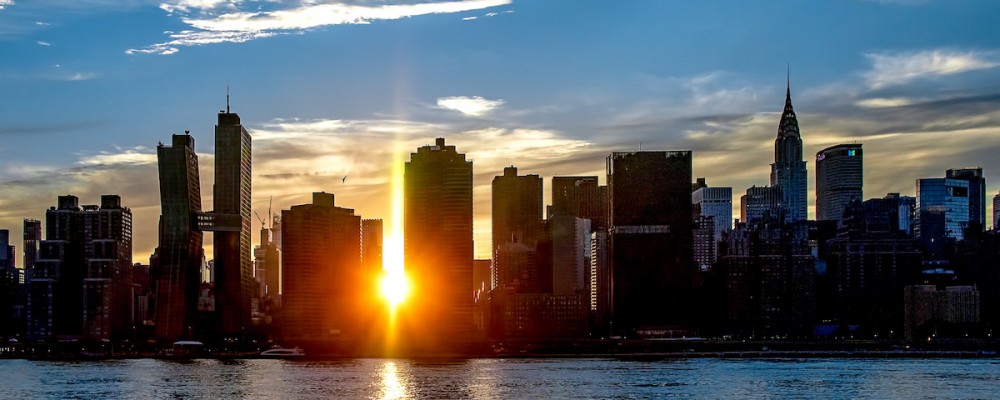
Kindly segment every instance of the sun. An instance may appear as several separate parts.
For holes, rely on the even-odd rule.
[[[405,278],[402,274],[395,271],[388,271],[383,277],[380,286],[381,294],[385,300],[389,303],[390,307],[395,308],[399,306],[406,298],[408,290],[408,286]]]

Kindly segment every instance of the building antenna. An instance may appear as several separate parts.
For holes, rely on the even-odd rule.
[[[273,195],[269,197],[268,218],[269,218],[268,229],[270,231],[273,227],[272,205],[273,199]]]
[[[226,113],[229,114],[230,112],[230,85],[228,81],[227,82],[226,102]]]
[[[786,91],[790,91],[790,63],[786,63]]]

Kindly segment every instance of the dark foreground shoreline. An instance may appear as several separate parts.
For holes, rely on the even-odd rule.
[[[521,359],[544,358],[596,358],[634,360],[692,359],[699,358],[737,359],[882,358],[892,359],[953,358],[1000,358],[1000,342],[993,340],[955,340],[910,344],[892,341],[737,341],[687,339],[683,340],[600,340],[565,342],[500,342],[478,343],[457,349],[440,351],[418,350],[371,353],[348,351],[339,346],[305,346],[305,356],[293,357],[262,357],[260,348],[224,349],[209,347],[200,351],[180,353],[169,351],[167,347],[138,349],[116,348],[104,348],[96,351],[73,344],[23,344],[2,349],[0,359],[19,359],[73,361],[139,359],[187,360],[196,359],[211,359],[230,360],[279,358],[289,360],[319,361],[364,358],[394,358],[455,360],[477,358],[504,358]]]

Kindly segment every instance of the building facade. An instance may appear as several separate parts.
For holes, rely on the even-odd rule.
[[[609,242],[612,277],[612,306],[611,324],[616,332],[631,336],[668,336],[687,333],[690,316],[683,304],[690,300],[694,269],[691,206],[691,171],[692,153],[688,151],[613,152],[607,159],[607,170],[610,206]]]
[[[981,167],[966,167],[962,168],[947,169],[945,179],[958,179],[968,182],[969,193],[969,227],[975,227],[980,231],[984,230],[986,225],[986,185],[985,178]]]
[[[943,178],[933,178],[931,179],[917,179],[916,184],[917,197],[916,202],[916,215],[914,233],[924,244],[929,253],[940,255],[947,241],[961,241],[964,237],[964,229],[969,225],[969,194],[968,181],[964,180]]]
[[[159,145],[157,149],[161,211],[158,246],[150,260],[150,282],[153,295],[153,318],[155,322],[155,336],[168,342],[186,338],[193,339],[197,329],[199,291],[201,283],[201,270],[204,256],[203,243],[203,233],[195,226],[196,216],[202,212],[198,160],[193,136],[185,135],[172,135],[172,146]]]
[[[716,262],[718,251],[718,241],[723,237],[723,233],[731,230],[733,225],[732,206],[732,187],[710,187],[706,186],[699,188],[692,192],[692,205],[697,216],[708,217],[712,217],[713,229],[713,238],[711,242],[712,247],[709,259],[710,264]]]
[[[472,331],[473,294],[471,290],[473,254],[473,164],[452,145],[446,145],[444,138],[437,138],[434,145],[421,146],[404,166],[404,267],[418,289],[408,301],[410,306],[420,310],[423,328],[429,329],[418,339],[424,339],[422,345],[431,347],[446,346],[469,338]]]
[[[493,250],[506,243],[522,243],[530,247],[536,246],[542,231],[542,224],[543,220],[542,209],[543,179],[537,175],[533,174],[518,176],[516,166],[504,167],[503,175],[494,177],[492,184],[492,246]]]
[[[92,339],[120,340],[131,336],[133,321],[131,286],[132,274],[131,210],[122,206],[118,195],[102,195],[101,205],[80,205],[76,195],[59,196],[57,207],[51,207],[46,213],[46,238],[40,242],[39,257],[32,270],[28,291],[28,338],[34,340],[87,338]]]
[[[863,199],[863,152],[861,144],[839,144],[819,151],[816,155],[816,220],[829,220],[840,221],[843,217],[844,211],[853,199]]]
[[[354,338],[361,334],[363,325],[360,312],[365,311],[364,302],[371,294],[371,286],[366,285],[361,260],[361,217],[354,214],[354,210],[335,206],[333,193],[313,193],[312,204],[296,205],[282,212],[282,236],[283,240],[282,257],[283,302],[282,307],[284,318],[285,338],[296,340],[333,340]]]
[[[807,174],[806,165],[802,155],[802,140],[796,115],[794,111],[790,97],[790,87],[786,87],[786,99],[783,112],[779,123],[777,137],[775,141],[775,160],[771,167],[770,185],[781,189],[782,197],[781,205],[787,210],[784,217],[785,221],[790,222],[807,220]]]
[[[215,284],[217,320],[216,332],[223,337],[243,339],[245,331],[250,325],[251,300],[254,292],[253,269],[251,254],[251,138],[248,131],[241,124],[240,117],[235,113],[230,113],[227,106],[226,112],[218,114],[218,123],[215,128],[215,173],[213,223],[214,238]]]
[[[784,198],[780,187],[768,186],[761,187],[753,186],[746,190],[745,195],[741,196],[741,222],[748,223],[763,219],[779,218],[783,218],[787,210],[783,205]]]

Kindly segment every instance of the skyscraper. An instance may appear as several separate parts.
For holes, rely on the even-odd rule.
[[[969,182],[965,180],[942,178],[933,178],[929,179],[918,179],[916,182],[917,200],[914,235],[923,242],[928,251],[937,256],[944,256],[941,252],[944,248],[945,239],[960,241],[964,238],[964,229],[968,226],[969,218]]]
[[[999,193],[993,197],[993,225],[992,227],[994,231],[1000,229],[1000,193]]]
[[[473,164],[452,145],[445,145],[445,138],[436,138],[435,144],[420,147],[405,165],[404,178],[404,251],[405,269],[412,280],[415,290],[407,306],[418,315],[428,345],[443,345],[467,339],[472,331],[472,318],[473,298],[471,289],[473,254]]]
[[[689,320],[688,307],[684,305],[691,300],[692,275],[694,270],[691,207],[692,152],[688,151],[643,151],[639,152],[616,152],[607,157],[607,170],[610,204],[609,242],[613,293],[611,322],[614,330],[628,335],[655,336],[669,335],[684,327]]]
[[[853,199],[863,199],[863,153],[861,144],[839,144],[819,151],[816,155],[816,220],[831,220],[838,221],[842,220],[845,209]]]
[[[83,323],[81,301],[83,297],[83,278],[86,271],[79,266],[84,263],[83,233],[79,203],[76,195],[58,196],[57,207],[50,207],[46,212],[45,239],[40,242],[39,257],[31,274],[29,285],[28,312],[28,337],[35,340],[50,339],[57,335],[67,337],[77,337],[81,335]]]
[[[732,208],[732,187],[710,187],[706,186],[699,188],[692,192],[691,199],[697,215],[704,217],[711,217],[714,225],[713,230],[713,236],[711,254],[710,258],[713,263],[717,259],[718,251],[718,241],[721,240],[723,232],[731,231],[733,225]],[[704,179],[700,181],[704,185]]]
[[[361,223],[362,262],[367,273],[381,275],[383,271],[383,221],[380,219],[363,219]]]
[[[38,258],[39,244],[42,239],[42,232],[41,221],[33,219],[24,219],[23,224],[23,262],[22,267],[26,274],[30,274]]]
[[[807,176],[806,165],[802,155],[802,141],[796,115],[793,109],[790,94],[790,86],[786,86],[786,97],[784,109],[779,124],[777,136],[775,143],[775,161],[771,166],[770,185],[776,187],[780,187],[782,192],[782,205],[787,211],[784,219],[789,222],[807,219]]]
[[[539,239],[542,229],[542,203],[543,183],[542,178],[534,174],[518,176],[516,166],[504,167],[503,175],[494,177],[492,184],[492,250],[496,250],[501,245],[508,243],[522,243],[529,247],[534,247]]]
[[[309,340],[332,340],[349,338],[360,333],[360,319],[356,316],[363,308],[361,302],[365,296],[370,296],[370,287],[364,284],[364,272],[361,267],[361,217],[354,214],[354,210],[335,206],[334,195],[329,193],[313,193],[313,203],[293,206],[288,210],[282,211],[282,229],[283,245],[282,254],[283,308],[286,337]]]
[[[235,337],[242,334],[250,325],[250,305],[253,292],[253,266],[251,256],[251,233],[250,229],[251,197],[251,138],[248,132],[241,124],[239,116],[235,113],[230,113],[227,104],[227,111],[218,113],[218,123],[215,128],[215,175],[213,216],[216,308],[218,323],[218,333],[225,337]]]
[[[20,271],[15,266],[15,248],[10,243],[9,231],[6,229],[0,229],[0,336],[14,336],[20,330],[18,326],[20,322],[15,316],[15,305],[19,303],[18,299],[20,291],[21,285],[19,281],[20,275]]]
[[[986,216],[986,184],[981,167],[963,167],[965,168],[947,169],[945,177],[951,179],[960,179],[968,182],[969,186],[969,215],[968,219],[970,228],[975,226],[980,231],[985,230]]]
[[[130,336],[133,323],[132,270],[132,214],[130,209],[122,206],[120,195],[102,195],[100,206],[83,206],[83,217],[85,242],[86,270],[83,282],[83,309],[84,337],[96,339],[120,340]]]
[[[197,326],[199,289],[201,280],[201,268],[204,252],[203,247],[203,233],[195,224],[196,216],[201,213],[200,177],[198,167],[198,157],[195,151],[194,138],[188,134],[172,136],[172,146],[159,145],[157,149],[161,205],[161,215],[159,225],[159,244],[151,258],[150,277],[154,301],[155,337],[169,341],[192,337]]]
[[[608,201],[608,195],[607,186],[598,186],[598,176],[557,176],[552,178],[552,215],[568,215],[591,220],[591,225],[594,229],[607,227]]]
[[[29,337],[36,339],[47,339],[55,336],[99,339],[123,339],[130,333],[132,314],[131,211],[121,206],[120,196],[114,195],[103,195],[101,205],[80,205],[76,195],[59,196],[57,207],[51,207],[46,213],[46,235],[40,246],[39,257],[32,272],[28,307]]]
[[[761,187],[753,186],[746,190],[746,194],[741,197],[741,222],[750,223],[762,218],[781,218],[788,210],[782,206],[783,195],[780,187],[768,186]]]

